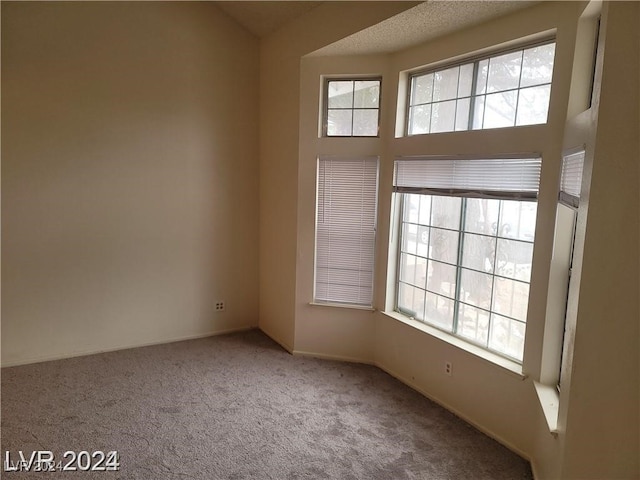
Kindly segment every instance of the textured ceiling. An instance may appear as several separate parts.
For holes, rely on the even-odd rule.
[[[269,34],[288,22],[303,14],[322,3],[319,1],[216,1],[215,4],[222,10],[233,18],[256,36],[261,37]]]
[[[315,52],[311,55],[341,55],[379,53],[396,51],[493,18],[530,6],[540,2],[534,1],[517,0],[505,1],[473,1],[429,0],[380,23],[357,33]]]
[[[314,52],[312,55],[340,55],[376,53],[396,51],[443,35],[532,5],[540,2],[524,0],[428,0],[382,22]],[[268,35],[282,26],[323,3],[319,1],[218,1],[212,2],[255,35],[261,37]],[[367,8],[368,2],[362,1],[362,8]]]

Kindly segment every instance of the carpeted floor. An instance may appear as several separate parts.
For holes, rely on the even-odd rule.
[[[3,369],[1,394],[3,471],[7,454],[15,467],[21,450],[28,461],[32,450],[53,451],[56,461],[74,459],[65,450],[77,453],[76,466],[98,465],[100,454],[87,463],[88,456],[77,452],[119,451],[119,471],[34,473],[4,471],[1,478],[144,479],[386,479],[532,479],[529,463],[416,392],[375,367],[291,356],[258,330],[241,333]]]

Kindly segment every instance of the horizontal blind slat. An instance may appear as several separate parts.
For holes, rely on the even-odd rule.
[[[377,207],[378,157],[346,157],[320,156],[318,160],[316,230],[315,277],[314,301],[318,301],[371,306],[372,302],[376,219]]]

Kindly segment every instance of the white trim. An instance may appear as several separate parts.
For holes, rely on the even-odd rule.
[[[542,409],[550,432],[554,437],[558,435],[558,419],[560,398],[557,389],[553,386],[542,384],[536,381],[533,382],[533,383]]]
[[[295,350],[291,353],[295,356],[314,358],[325,360],[338,361],[361,364],[370,365],[379,368],[377,364],[371,360],[354,357],[340,355],[324,354],[315,352],[303,351],[299,350]]]
[[[321,302],[315,302],[311,301],[313,302],[309,302],[309,305],[314,306],[340,308],[354,309],[374,312],[377,310],[373,306],[353,304],[340,303],[330,302],[325,303]]]
[[[394,371],[378,363],[374,365],[416,391],[430,400],[444,408],[475,428],[504,446],[526,460],[531,464],[531,457],[523,451],[491,430],[481,425],[459,411],[441,399],[429,393],[420,387],[414,382],[398,374]]]
[[[230,329],[212,331],[200,334],[191,335],[144,343],[125,345],[103,349],[82,351],[66,354],[50,355],[32,358],[20,361],[11,361],[2,363],[1,368],[11,367],[53,361],[99,354],[144,347],[167,344],[178,342],[203,338],[256,329],[259,327],[256,325],[249,325]]]

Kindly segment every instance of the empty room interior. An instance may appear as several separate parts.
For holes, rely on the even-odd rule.
[[[9,461],[28,451],[71,450],[78,467],[83,461],[80,451],[123,449],[118,470],[95,478],[485,478],[640,479],[640,142],[640,3],[629,1],[429,1],[207,2],[1,2],[2,129],[2,305],[1,332],[3,473],[30,479]],[[440,454],[448,448],[471,458],[475,448],[457,435],[487,438],[463,471]],[[523,461],[530,472],[520,478],[490,458],[497,451]],[[206,419],[239,421],[215,444]],[[128,401],[132,378],[139,387],[135,397],[157,404],[153,414]],[[121,435],[107,425],[121,420],[151,433]],[[430,428],[436,421],[454,422],[443,446]],[[332,417],[330,456],[313,433],[326,430]],[[246,410],[261,412],[260,437]],[[190,360],[144,360],[154,352]]]

